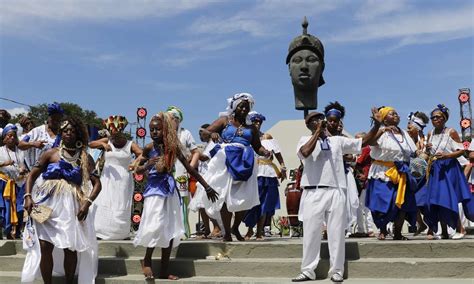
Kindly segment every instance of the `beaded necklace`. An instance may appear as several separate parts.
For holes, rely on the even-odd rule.
[[[5,146],[7,154],[9,158],[9,160],[12,160],[15,162],[16,159],[16,166],[20,167],[20,162],[19,162],[17,150],[18,149],[15,145],[15,150],[11,152],[13,152],[15,155],[15,160],[13,160],[11,156],[9,152],[12,151],[8,148],[9,147]]]
[[[77,151],[76,147],[75,149],[74,147],[75,154],[71,156],[72,155],[67,152],[68,148],[61,146],[60,149],[60,158],[71,164],[76,167],[80,165],[80,163],[78,162],[80,158],[81,150]]]

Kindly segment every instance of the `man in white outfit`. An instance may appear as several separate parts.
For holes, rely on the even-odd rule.
[[[303,223],[303,255],[300,274],[291,281],[300,282],[316,279],[315,270],[320,260],[321,230],[323,222],[327,219],[328,242],[330,257],[330,273],[332,282],[343,282],[345,251],[345,238],[346,210],[344,189],[346,188],[346,180],[343,162],[343,155],[360,153],[362,146],[372,140],[378,130],[380,123],[372,109],[375,125],[364,139],[356,139],[339,136],[327,137],[326,132],[326,122],[322,113],[314,112],[309,113],[305,119],[306,126],[312,132],[312,136],[303,136],[300,140],[297,147],[297,155],[302,160],[304,168],[301,180],[301,185],[304,190],[302,196],[300,205],[299,218]]]

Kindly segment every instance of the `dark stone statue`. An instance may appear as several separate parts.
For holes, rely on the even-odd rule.
[[[303,30],[303,34],[293,39],[293,40],[290,44],[288,54],[286,60],[286,64],[288,64],[291,78],[294,89],[295,103],[295,108],[298,110],[305,110],[305,114],[309,110],[313,110],[317,108],[317,95],[318,87],[323,85],[325,82],[322,75],[325,66],[324,59],[324,49],[320,40],[316,37],[307,33],[308,22],[305,16],[302,24]]]

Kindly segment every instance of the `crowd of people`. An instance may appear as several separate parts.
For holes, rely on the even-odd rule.
[[[188,215],[190,210],[198,212],[203,225],[200,238],[220,238],[224,241],[266,240],[264,229],[280,206],[279,184],[289,176],[278,141],[272,135],[261,131],[262,123],[268,119],[263,114],[253,111],[255,101],[251,94],[239,93],[227,99],[227,108],[214,122],[202,125],[199,131],[201,145],[197,144],[190,131],[181,126],[184,116],[179,107],[171,106],[150,118],[149,129],[151,142],[142,149],[138,144],[127,139],[124,130],[128,123],[126,117],[115,115],[105,119],[101,139],[90,141],[88,132],[82,121],[75,117],[68,117],[58,103],[48,104],[48,120],[35,128],[30,118],[24,117],[15,125],[10,123],[11,115],[0,109],[1,144],[0,151],[0,226],[7,239],[22,239],[27,253],[21,280],[28,283],[41,275],[45,283],[51,283],[53,271],[64,274],[68,282],[72,282],[77,269],[80,283],[92,283],[97,273],[97,240],[121,240],[133,238],[133,245],[146,247],[146,252],[141,264],[146,279],[153,279],[152,258],[155,247],[161,248],[161,266],[158,278],[177,280],[177,276],[167,273],[172,248],[191,235]],[[411,113],[406,128],[400,126],[400,116],[393,107],[372,108],[370,116],[373,124],[368,133],[360,132],[353,137],[344,131],[343,122],[347,111],[339,102],[327,104],[323,112],[310,112],[304,120],[310,135],[301,137],[296,149],[302,171],[299,182],[302,192],[299,214],[303,227],[303,256],[301,273],[292,280],[297,282],[315,279],[315,269],[318,264],[321,239],[327,238],[330,252],[330,274],[333,281],[342,283],[344,271],[345,237],[375,237],[382,241],[392,236],[393,240],[409,240],[403,230],[405,221],[413,235],[425,233],[428,240],[465,237],[465,220],[474,221],[473,176],[469,160],[474,161],[474,145],[465,150],[457,131],[446,126],[450,113],[444,105],[435,106],[429,116],[419,111]],[[143,210],[138,230],[134,236],[130,232],[134,173],[146,175]],[[424,133],[430,119],[434,129]],[[247,228],[245,236],[241,234],[242,221]],[[65,265],[53,265],[61,259]]]

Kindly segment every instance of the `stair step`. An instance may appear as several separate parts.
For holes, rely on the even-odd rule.
[[[474,278],[474,258],[362,258],[364,259],[346,261],[346,275],[352,278],[420,278],[433,277]],[[287,277],[298,272],[301,264],[301,259],[283,258],[236,258],[216,260],[185,258],[171,258],[170,263],[170,273],[185,277],[200,276],[245,277]],[[119,257],[99,257],[99,274],[120,275],[141,275],[140,257],[123,258]],[[0,256],[0,271],[21,271],[24,261],[24,255]],[[320,261],[316,271],[319,277],[325,278],[329,269],[329,261],[324,259]],[[154,274],[158,275],[160,264],[159,258],[154,258],[152,263]]]
[[[357,240],[349,239],[346,243],[346,260],[356,260],[362,258],[382,258],[388,255],[395,257],[428,258],[441,258],[448,257],[455,258],[470,257],[474,255],[474,242],[471,236],[463,240],[443,240],[429,241],[416,239],[408,241],[394,241],[388,240],[383,242],[370,239]],[[301,239],[284,239],[274,238],[264,242],[255,242],[257,241],[224,243],[213,240],[203,241],[192,240],[182,242],[180,246],[172,250],[172,256],[180,258],[203,258],[220,254],[227,255],[232,258],[295,258],[300,259],[302,255],[302,244]],[[145,247],[134,247],[131,241],[100,241],[98,254],[102,256],[133,257],[142,257],[145,253]],[[1,241],[0,246],[0,256],[18,254],[24,254],[20,241]],[[329,255],[327,242],[322,242],[321,258],[328,259]],[[154,255],[160,257],[161,249],[156,249]]]
[[[292,283],[290,276],[277,278],[277,277],[260,278],[250,277],[213,277],[193,276],[195,277],[181,278],[179,283],[194,284],[204,283],[209,284],[256,283]],[[125,276],[103,275],[99,275],[96,279],[96,284],[144,283],[144,279],[143,275],[129,275]],[[443,284],[447,283],[462,284],[473,284],[473,279],[438,279],[424,278],[422,279],[404,279],[403,284]],[[347,283],[356,284],[396,284],[400,283],[400,279],[388,279],[366,278],[355,279],[351,278]],[[20,272],[0,272],[0,283],[7,284],[19,283],[21,276]],[[60,284],[64,283],[64,277],[53,277],[53,284]],[[317,282],[322,284],[333,283],[328,278]],[[154,282],[158,283],[165,282],[176,283],[176,281],[162,280],[157,280]],[[33,283],[41,283],[43,282],[39,279]]]

